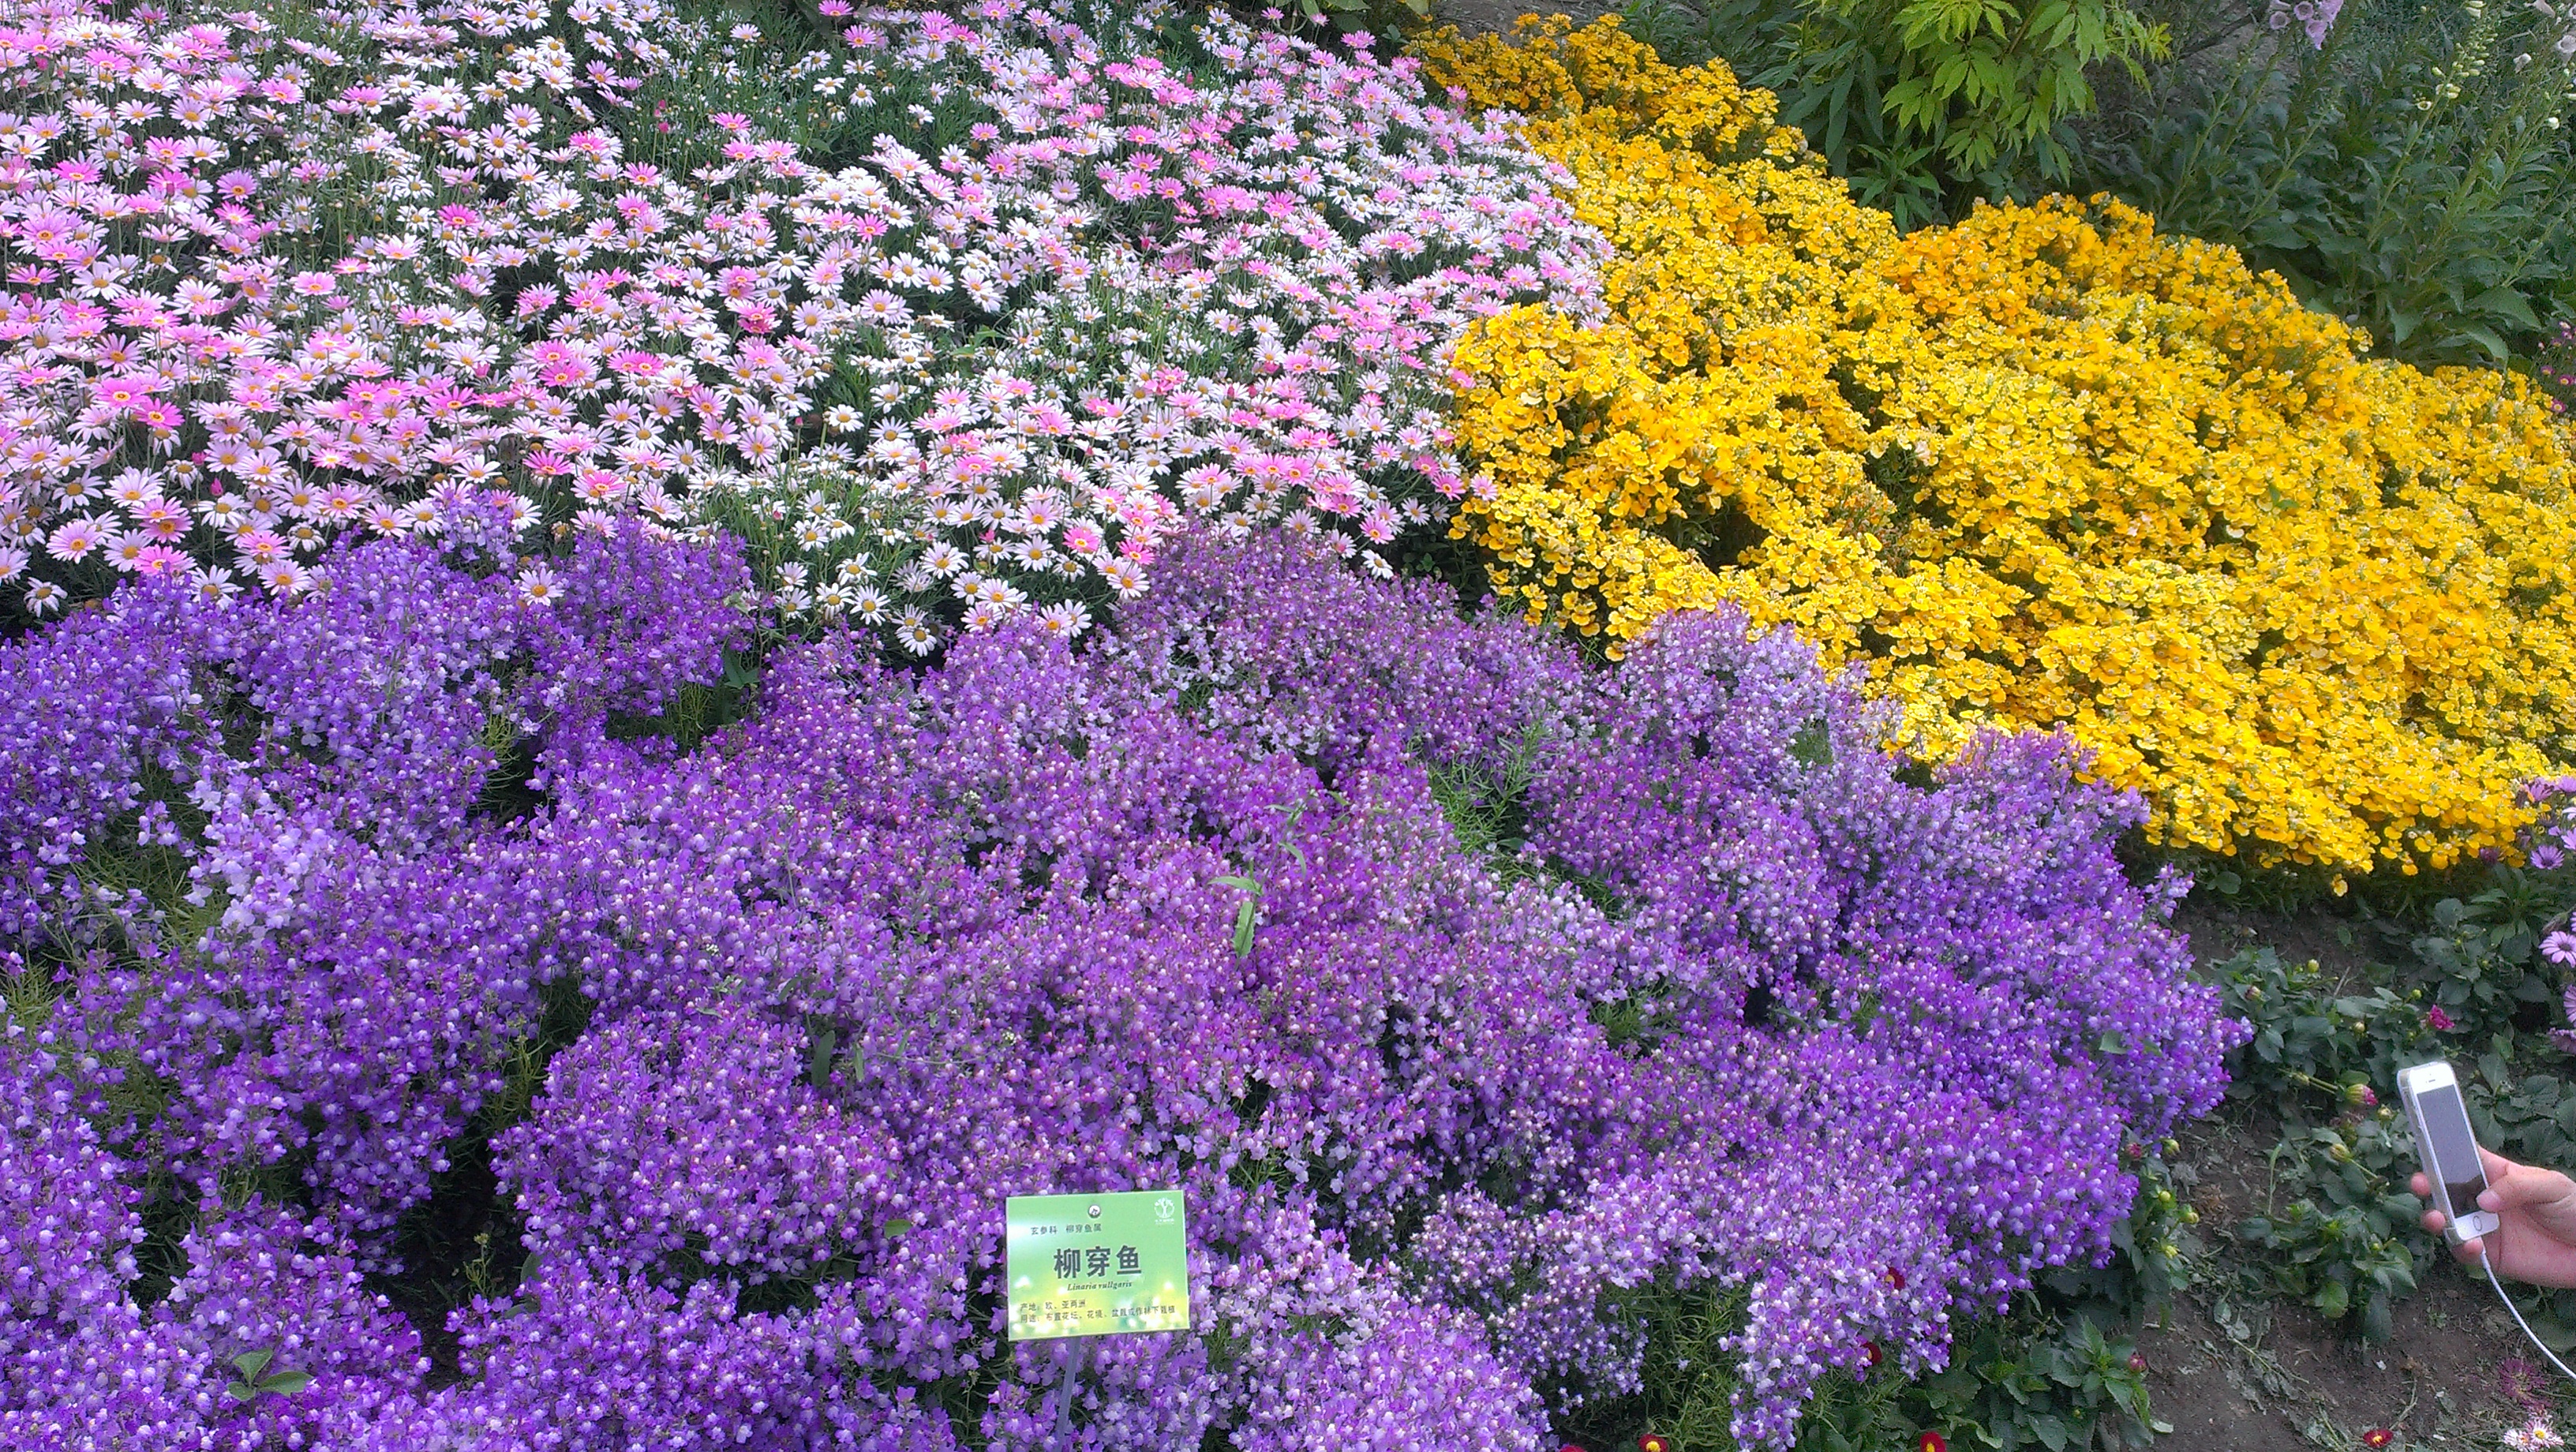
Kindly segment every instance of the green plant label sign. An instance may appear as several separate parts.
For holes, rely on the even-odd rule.
[[[1119,1193],[1009,1197],[1006,1202],[1009,1337],[1012,1341],[1122,1333],[1186,1330],[1190,1328],[1184,1200],[1181,1189]]]

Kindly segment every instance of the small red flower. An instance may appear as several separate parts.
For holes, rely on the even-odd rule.
[[[1946,1441],[1938,1431],[1927,1430],[1922,1433],[1918,1443],[1918,1452],[1948,1452]]]
[[[1669,1452],[1670,1442],[1660,1434],[1646,1433],[1640,1435],[1635,1441],[1640,1452]]]
[[[2146,1357],[2141,1353],[2133,1352],[2128,1359],[2129,1369],[2134,1373],[2143,1375],[2149,1370],[2149,1363]]]
[[[1865,1342],[1865,1365],[1870,1368],[1875,1368],[1880,1365],[1883,1359],[1882,1349],[1875,1340]]]
[[[1887,1272],[1887,1277],[1893,1288],[1898,1291],[1903,1291],[1907,1283],[1905,1275],[1900,1269],[1891,1267]]]
[[[2373,1428],[2366,1432],[2361,1439],[2363,1446],[2372,1449],[2386,1448],[2396,1440],[2395,1433],[2389,1428]]]

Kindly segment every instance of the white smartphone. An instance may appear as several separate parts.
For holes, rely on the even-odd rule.
[[[2397,1075],[2401,1099],[2410,1122],[2433,1204],[2446,1218],[2445,1236],[2455,1245],[2490,1234],[2501,1226],[2498,1215],[2478,1209],[2477,1198],[2487,1188],[2482,1163],[2458,1083],[2448,1062],[2436,1061],[2406,1068]]]

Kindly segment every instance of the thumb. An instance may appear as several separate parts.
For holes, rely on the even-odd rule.
[[[2542,1205],[2567,1198],[2576,1187],[2565,1175],[2507,1162],[2506,1173],[2491,1177],[2488,1189],[2479,1196],[2479,1206],[2493,1212]]]

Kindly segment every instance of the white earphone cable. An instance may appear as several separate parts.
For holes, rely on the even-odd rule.
[[[2576,1381],[2576,1370],[2572,1370],[2549,1349],[2529,1326],[2501,1284],[2488,1253],[2488,1247],[2482,1243],[2478,1259],[2488,1278],[2516,1323],[2544,1357],[2564,1375]]]

